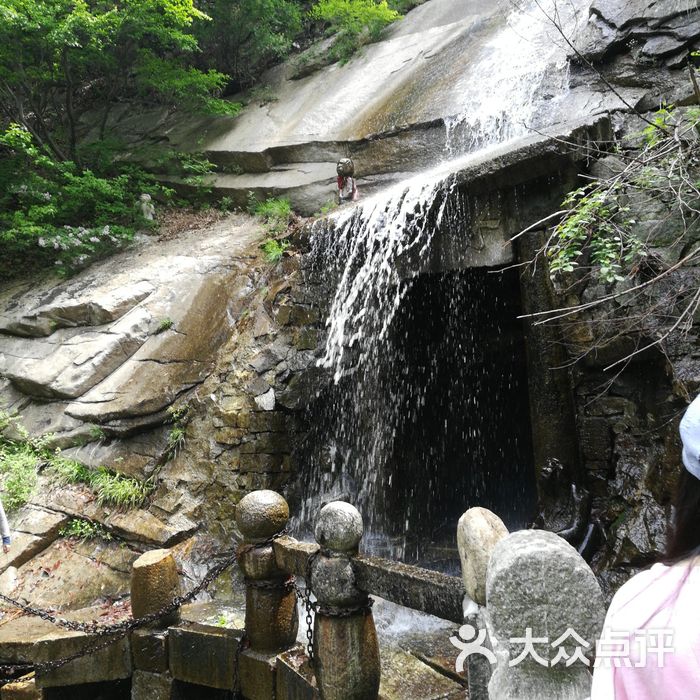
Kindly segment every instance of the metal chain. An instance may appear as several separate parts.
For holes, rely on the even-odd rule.
[[[293,575],[291,575],[284,579],[262,580],[257,580],[246,578],[244,579],[246,586],[253,588],[264,590],[282,590],[286,592],[297,590],[296,579]]]
[[[220,575],[238,561],[241,556],[253,550],[269,546],[277,539],[287,534],[285,530],[260,543],[245,545],[232,554],[227,555],[220,563],[212,567],[198,584],[186,594],[176,597],[156,612],[137,618],[130,618],[109,625],[101,624],[96,621],[82,622],[71,621],[55,616],[51,611],[23,603],[1,593],[0,599],[30,615],[38,617],[55,625],[73,631],[85,632],[104,640],[95,645],[91,645],[72,655],[51,661],[32,664],[0,664],[0,684],[12,682],[20,674],[24,675],[32,671],[44,673],[59,668],[72,661],[101,650],[115,643],[135,629],[155,622],[173,613],[183,605],[191,601],[204,590]],[[294,586],[285,580],[284,585]]]
[[[339,607],[328,605],[316,605],[316,613],[326,617],[345,618],[354,616],[360,614],[367,615],[371,613],[374,600],[368,596],[364,602],[352,607]]]
[[[314,665],[313,617],[317,604],[311,601],[312,588],[311,587],[311,572],[313,563],[320,553],[319,549],[308,557],[305,572],[305,589],[295,586],[296,592],[306,611],[305,621],[306,625],[307,653],[310,665]]]

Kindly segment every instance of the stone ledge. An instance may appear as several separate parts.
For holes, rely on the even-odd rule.
[[[174,679],[197,685],[233,691],[236,674],[236,660],[239,643],[242,636],[242,631],[205,625],[197,623],[184,623],[169,630],[169,643],[168,647],[170,672]]]

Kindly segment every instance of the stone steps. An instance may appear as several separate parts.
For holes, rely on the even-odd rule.
[[[313,215],[336,197],[336,161],[342,157],[352,157],[355,163],[358,185],[364,193],[373,192],[439,162],[445,151],[446,130],[442,118],[358,140],[342,141],[314,141],[276,145],[262,150],[230,150],[225,140],[215,140],[206,146],[203,154],[218,170],[195,185],[182,176],[170,174],[158,174],[157,178],[181,191],[194,193],[203,186],[211,188],[217,198],[227,197],[235,207],[246,207],[251,192],[259,201],[271,197],[283,197],[290,200],[295,210],[304,215]]]

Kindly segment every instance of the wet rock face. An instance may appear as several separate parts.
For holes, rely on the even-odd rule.
[[[663,0],[659,2],[652,0],[595,0],[590,7],[590,15],[586,23],[581,22],[573,40],[579,55],[571,55],[575,62],[590,61],[600,66],[607,79],[624,90],[643,88],[647,93],[638,100],[627,100],[631,105],[644,109],[655,109],[664,100],[670,103],[686,102],[691,99],[692,90],[689,81],[673,72],[687,65],[690,54],[697,46],[700,36],[700,9],[694,0]]]
[[[212,372],[218,350],[232,333],[232,326],[243,309],[241,302],[253,289],[244,273],[265,233],[254,220],[240,215],[157,242],[143,237],[132,249],[93,266],[66,281],[48,277],[0,287],[0,409],[14,414],[33,439],[46,435],[51,448],[60,447],[63,455],[94,469],[103,466],[142,482],[183,447],[167,445],[175,418],[167,411],[176,400],[181,408],[190,404],[192,390],[201,385]],[[60,599],[70,606],[90,604],[104,594],[120,595],[128,590],[129,562],[112,565],[109,556],[94,586],[78,580],[87,560],[56,537],[69,517],[86,518],[104,524],[113,535],[141,548],[169,546],[189,538],[197,528],[201,500],[188,491],[187,479],[163,485],[142,509],[124,510],[99,504],[90,490],[81,485],[58,486],[42,473],[30,505],[10,519],[15,534],[11,555],[0,562],[0,569],[12,566],[3,580],[3,592],[24,592],[41,567],[54,573],[33,593],[45,603],[54,604]],[[210,477],[211,467],[193,472],[206,482]],[[86,546],[96,552],[104,548],[94,543]],[[116,543],[103,550],[120,549]]]
[[[696,328],[662,342],[659,350],[650,348],[623,368],[605,369],[640,347],[665,335],[674,320],[671,313],[667,319],[649,309],[670,307],[678,289],[697,289],[700,267],[687,264],[637,299],[622,297],[587,311],[573,323],[563,323],[560,327],[569,362],[573,362],[572,380],[576,410],[576,425],[582,465],[579,485],[591,495],[587,524],[591,533],[590,562],[602,585],[607,600],[636,571],[663,557],[677,479],[681,466],[678,422],[687,403],[700,389],[700,364],[696,355],[700,337]],[[697,234],[692,228],[686,233],[671,202],[645,195],[630,195],[629,204],[636,223],[634,233],[648,246],[651,255],[669,267],[678,263],[697,240]],[[629,281],[610,287],[582,279],[575,290],[554,300],[555,306],[592,302],[613,291],[622,291]],[[619,116],[615,122],[623,156],[632,157],[642,143],[639,135],[646,124],[639,117]],[[625,167],[622,157],[609,154],[590,166],[590,175],[609,179]],[[566,490],[562,488],[558,498],[552,498],[546,510],[547,528],[556,528],[556,506],[567,510]]]
[[[590,7],[591,20],[583,35],[578,38],[581,51],[588,59],[599,60],[604,59],[632,42],[636,44],[635,51],[641,59],[668,59],[679,54],[687,58],[687,48],[700,37],[700,21],[697,15],[698,6],[694,0],[595,0]]]

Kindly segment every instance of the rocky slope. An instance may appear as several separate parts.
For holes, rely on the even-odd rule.
[[[2,560],[2,590],[83,607],[97,594],[112,597],[123,594],[129,562],[138,549],[177,545],[191,573],[212,554],[209,536],[226,545],[233,536],[231,517],[237,498],[253,488],[283,486],[296,469],[295,448],[304,443],[308,427],[305,409],[324,392],[329,380],[314,365],[322,350],[329,291],[308,258],[290,254],[275,269],[259,259],[258,245],[267,234],[251,219],[238,215],[170,240],[143,239],[132,249],[64,281],[50,277],[20,281],[0,288],[0,401],[34,436],[51,434],[52,447],[92,468],[101,466],[157,485],[144,508],[127,512],[101,506],[84,486],[59,487],[43,473],[32,504],[12,519],[19,536],[11,558]],[[291,65],[278,67],[267,77],[279,99],[247,109],[239,119],[183,120],[180,115],[135,113],[127,107],[114,108],[111,126],[127,136],[135,158],[147,161],[155,143],[179,150],[202,151],[220,166],[212,181],[216,191],[243,203],[249,192],[289,196],[301,210],[312,211],[328,200],[334,186],[334,161],[340,152],[356,158],[363,195],[441,161],[477,127],[470,114],[497,118],[514,94],[509,89],[527,83],[530,57],[508,54],[507,1],[488,7],[471,0],[430,0],[389,31],[387,37],[344,66],[334,65],[300,79]],[[560,59],[571,51],[566,45],[539,65],[534,91],[519,95],[529,124],[566,136],[562,123],[632,106],[651,108],[661,100],[690,101],[694,92],[681,67],[700,36],[697,3],[680,1],[596,2],[580,6],[573,40],[578,49],[569,75]],[[672,439],[664,433],[637,456],[636,439],[648,428],[647,406],[656,403],[658,386],[641,397],[640,379],[625,379],[608,401],[586,409],[593,383],[580,379],[578,403],[583,453],[608,526],[630,503],[635,516],[612,534],[621,541],[607,552],[623,571],[640,559],[624,553],[628,541],[647,554],[657,550],[668,491],[640,499],[633,481],[650,454],[664,454],[649,469],[673,461]],[[518,148],[507,149],[503,162],[483,156],[476,174],[490,180],[493,163],[504,162],[499,188],[518,172],[518,183],[572,171],[573,156],[558,171],[561,148],[545,140],[540,160],[507,160]],[[70,548],[56,536],[68,517],[79,516],[100,522],[128,544]],[[61,593],[77,587],[71,573],[53,588],[56,561],[74,561],[67,571],[84,567],[87,557],[105,575],[84,596],[70,599]],[[506,228],[495,216],[483,224],[493,227],[501,253]],[[493,84],[499,100],[495,107],[478,92]],[[615,482],[615,506],[604,503],[610,482]],[[171,439],[174,427],[184,430],[184,441]],[[572,184],[564,178],[549,190]],[[467,189],[473,172],[459,183]],[[535,209],[541,195],[530,192]],[[455,266],[475,264],[461,257]],[[560,87],[548,93],[551,79]],[[496,132],[508,139],[516,132]]]

